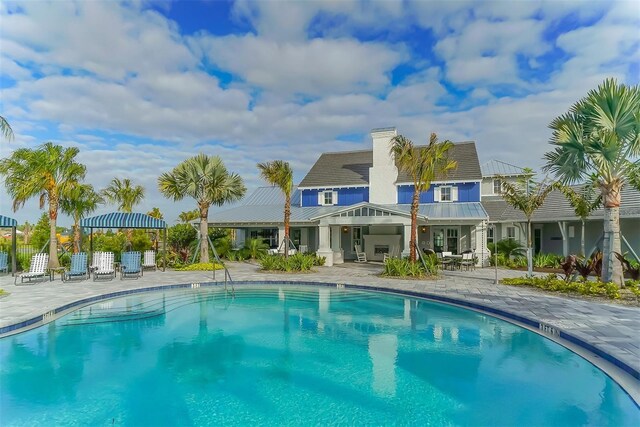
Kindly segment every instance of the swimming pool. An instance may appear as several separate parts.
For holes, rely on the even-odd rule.
[[[0,425],[258,425],[395,424],[408,425],[639,425],[640,410],[625,392],[604,373],[579,356],[544,337],[504,321],[462,308],[397,295],[324,287],[262,286],[238,288],[234,299],[219,288],[186,289],[139,294],[100,302],[76,311],[42,327],[0,340]]]

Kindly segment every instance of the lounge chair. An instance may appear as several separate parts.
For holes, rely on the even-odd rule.
[[[120,269],[121,275],[121,280],[127,277],[133,277],[137,279],[142,276],[141,255],[137,250],[133,252],[126,252],[122,253]]]
[[[114,256],[113,252],[96,252],[94,255],[93,269],[94,267],[93,276],[93,280],[96,281],[99,277],[104,277],[110,280],[114,279],[116,276],[114,265]]]
[[[367,260],[366,253],[361,251],[361,249],[359,245],[355,245],[354,247],[356,254],[356,258],[355,262],[359,262],[359,263],[363,262],[367,262]]]
[[[71,259],[71,265],[68,271],[63,272],[62,277],[62,281],[69,281],[74,279],[85,280],[89,278],[89,271],[87,267],[87,254],[83,252],[72,254]]]
[[[156,252],[152,250],[148,250],[144,252],[143,256],[143,260],[142,267],[143,269],[147,268],[157,270],[156,257]]]
[[[0,252],[0,272],[3,271],[8,274],[8,254],[5,252]]]
[[[47,278],[46,272],[49,259],[49,255],[46,253],[38,253],[32,256],[32,257],[29,271],[15,276],[14,284],[17,284],[17,279],[20,278],[22,284],[26,279],[28,282],[37,281],[45,281]]]

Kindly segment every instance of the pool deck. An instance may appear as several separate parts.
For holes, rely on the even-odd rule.
[[[330,267],[318,267],[316,272],[308,274],[277,274],[260,272],[258,266],[247,263],[227,263],[234,281],[278,281],[323,282],[356,285],[416,293],[452,299],[474,305],[488,307],[544,323],[573,336],[635,369],[640,372],[640,308],[549,295],[529,289],[494,284],[494,270],[489,268],[472,271],[446,271],[442,279],[425,281],[388,279],[378,276],[382,269],[381,264],[357,264],[351,263]],[[72,302],[113,292],[163,285],[212,282],[212,272],[147,271],[142,278],[135,280],[131,279],[93,282],[92,280],[63,283],[57,276],[54,281],[27,285],[14,285],[13,277],[5,275],[0,276],[0,287],[10,294],[0,298],[0,328],[15,324],[42,315]],[[498,270],[500,278],[522,276],[524,272],[504,270]],[[218,271],[218,281],[224,275]]]

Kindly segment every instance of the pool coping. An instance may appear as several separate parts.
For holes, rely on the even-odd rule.
[[[564,331],[559,327],[550,325],[541,321],[487,305],[456,298],[425,292],[355,284],[344,282],[333,282],[270,280],[243,280],[231,282],[235,285],[276,285],[321,286],[348,289],[375,291],[420,298],[470,309],[506,320],[517,324],[567,347],[560,339],[604,360],[631,377],[636,381],[640,382],[640,371],[614,356],[586,341],[576,336]],[[226,282],[212,281],[207,282],[172,284],[146,287],[123,290],[96,295],[68,303],[26,320],[0,327],[0,338],[6,337],[40,327],[66,314],[72,310],[103,300],[121,297],[134,294],[157,291],[177,289],[196,289],[202,287],[223,287]],[[597,364],[583,354],[579,354],[608,375],[613,378],[605,367]],[[628,388],[616,381],[629,395],[639,408],[640,404]],[[575,349],[568,349],[575,352]]]

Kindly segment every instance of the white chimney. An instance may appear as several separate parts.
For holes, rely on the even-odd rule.
[[[395,158],[390,152],[390,145],[391,139],[397,135],[397,130],[393,128],[372,129],[371,135],[373,142],[373,165],[369,170],[369,202],[379,204],[397,204],[397,192],[395,184],[398,174],[398,170],[395,164]]]

